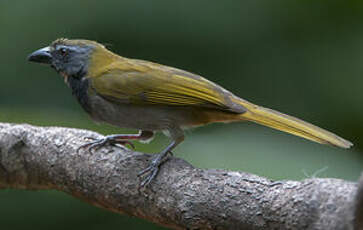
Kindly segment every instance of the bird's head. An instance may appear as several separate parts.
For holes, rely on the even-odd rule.
[[[106,59],[107,59],[107,55],[113,54],[104,47],[104,46],[96,42],[87,40],[79,40],[61,39],[57,39],[48,46],[38,50],[32,53],[28,56],[28,60],[34,62],[48,64],[64,77],[66,81],[68,77],[82,77],[86,75],[91,67],[91,65],[96,66],[95,62],[102,58],[97,58],[98,60],[95,60],[95,57],[99,57],[100,55]]]

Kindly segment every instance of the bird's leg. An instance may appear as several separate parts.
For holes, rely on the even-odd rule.
[[[143,170],[138,173],[139,178],[140,177],[146,174],[147,174],[140,184],[140,187],[144,187],[148,186],[153,179],[157,174],[161,165],[168,160],[169,156],[167,155],[173,155],[171,151],[180,143],[184,140],[184,136],[182,136],[177,139],[173,140],[164,150],[154,156],[149,166]]]
[[[111,145],[116,146],[120,145],[124,146],[128,144],[129,145],[134,149],[134,144],[130,141],[133,140],[146,141],[152,138],[154,134],[152,131],[146,131],[142,130],[137,134],[121,134],[109,135],[101,139],[89,138],[87,139],[92,139],[94,140],[90,142],[80,146],[77,150],[78,151],[81,149],[88,149],[89,151],[94,150],[96,150],[106,145]]]

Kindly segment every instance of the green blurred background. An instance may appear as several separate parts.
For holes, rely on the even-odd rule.
[[[316,144],[305,140],[252,124],[213,125],[187,132],[187,139],[175,152],[182,158],[201,168],[220,168],[246,171],[274,179],[303,179],[309,177],[333,177],[356,181],[363,167],[363,89],[363,1],[308,1],[272,0],[216,1],[207,0],[189,1],[148,0],[110,1],[40,0],[36,1],[0,0],[0,67],[0,122],[30,123],[36,125],[75,127],[94,130],[105,134],[130,132],[113,127],[95,125],[82,110],[61,78],[52,69],[26,62],[25,58],[30,52],[47,45],[53,40],[60,37],[92,39],[104,43],[113,51],[127,57],[150,60],[200,74],[221,85],[238,95],[257,104],[272,108],[304,119],[334,132],[352,141],[355,145],[351,151]],[[52,191],[29,191],[3,190],[0,194],[0,219],[2,229],[61,229],[163,229],[151,223],[116,214],[93,207],[60,192]],[[156,152],[168,142],[165,137],[159,135],[151,145],[136,145],[139,151]]]

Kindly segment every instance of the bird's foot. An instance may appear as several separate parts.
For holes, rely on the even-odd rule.
[[[121,140],[115,135],[111,135],[100,139],[98,139],[91,137],[87,137],[87,139],[89,139],[94,140],[90,142],[82,145],[77,149],[77,153],[78,152],[82,149],[86,149],[91,152],[94,150],[95,151],[104,146],[109,145],[119,147],[128,145],[133,149],[135,149],[135,147],[133,143],[127,140]]]
[[[157,175],[161,165],[167,161],[170,154],[172,157],[173,153],[170,151],[166,152],[168,153],[162,153],[164,152],[155,155],[152,160],[149,166],[138,173],[138,177],[143,177],[141,176],[146,175],[145,177],[140,184],[140,187],[147,187],[156,176]]]

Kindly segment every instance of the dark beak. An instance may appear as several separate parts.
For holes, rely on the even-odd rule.
[[[45,47],[43,48],[38,50],[30,54],[27,58],[28,61],[34,62],[47,64],[51,64],[52,61],[52,57],[50,53],[50,49],[49,47]]]

